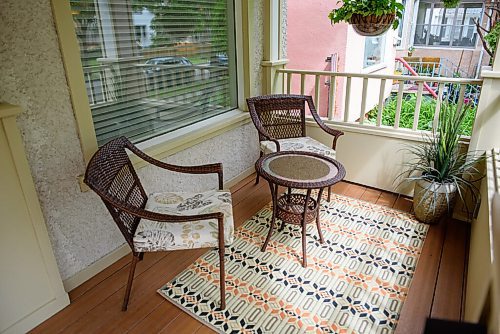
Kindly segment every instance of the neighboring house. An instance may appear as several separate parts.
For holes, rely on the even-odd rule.
[[[328,17],[329,11],[341,5],[327,0],[321,0],[301,1],[293,0],[288,2],[288,29],[287,42],[289,63],[286,68],[295,69],[304,69],[316,71],[328,71],[362,73],[379,73],[392,74],[394,70],[395,49],[393,45],[395,32],[391,30],[381,36],[368,38],[361,36],[354,31],[352,27],[344,23],[332,25]],[[357,110],[350,115],[349,120],[358,119],[361,100],[361,94],[362,78],[353,78],[349,110]],[[333,115],[333,119],[342,119],[345,102],[342,98],[345,90],[345,79],[337,78],[338,85]],[[330,84],[329,80],[321,80],[320,85],[320,94],[322,98],[316,107],[322,116],[326,116],[329,102],[328,90]],[[378,83],[369,89],[365,113],[375,106],[378,102],[379,87]],[[309,77],[305,83],[304,94],[315,96],[315,85],[314,78]],[[295,78],[292,82],[292,93],[300,92],[300,78]],[[390,93],[391,86],[386,85],[386,95]]]
[[[144,48],[149,47],[153,44],[151,38],[154,33],[151,27],[151,22],[154,16],[149,10],[143,9],[142,11],[132,14],[132,17],[135,31],[136,41],[140,47]]]
[[[483,25],[487,23],[484,11],[488,1],[472,0],[461,1],[456,8],[444,8],[442,1],[432,0],[402,0],[405,6],[404,23],[398,31],[397,56],[408,56],[408,49],[412,45],[415,49],[411,57],[419,58],[423,57],[443,59],[443,65],[453,72],[459,72],[461,76],[476,77],[481,66],[489,64],[490,58],[483,48],[475,27],[474,20],[482,21]]]

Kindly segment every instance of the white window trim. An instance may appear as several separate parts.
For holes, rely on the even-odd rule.
[[[420,4],[420,0],[416,0],[413,4],[413,16],[411,30],[410,38],[407,44],[407,47],[412,46],[416,49],[421,49],[444,50],[474,50],[478,48],[479,42],[479,36],[476,41],[476,45],[474,47],[452,46],[443,47],[443,46],[416,45],[414,43],[416,31],[417,18]],[[481,23],[484,19],[485,9],[485,5],[483,1],[479,0],[467,0],[459,3],[461,4],[466,3],[480,3],[483,5],[480,20]],[[442,1],[440,0],[426,0],[422,2],[432,3],[434,4]],[[455,11],[455,18],[457,14],[457,11]],[[403,49],[396,49],[399,50],[405,50]]]
[[[237,100],[237,108],[206,120],[202,127],[197,123],[178,130],[190,131],[191,137],[180,131],[171,131],[169,137],[158,136],[151,139],[156,141],[146,141],[140,144],[147,147],[148,153],[159,159],[166,156],[187,148],[212,137],[218,135],[249,122],[248,114],[241,111],[245,109],[246,102],[244,96],[245,75],[243,57],[243,31],[242,6],[239,1],[234,1],[235,39],[236,66]],[[52,0],[53,14],[58,34],[61,51],[78,130],[84,161],[88,162],[98,147],[85,85],[76,35],[74,29],[69,1]],[[81,187],[83,191],[86,187]]]

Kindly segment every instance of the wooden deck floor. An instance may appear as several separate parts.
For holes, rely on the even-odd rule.
[[[34,333],[213,333],[211,329],[203,325],[157,294],[156,290],[192,263],[207,250],[198,250],[178,251],[146,254],[143,261],[138,263],[128,311],[120,312],[128,272],[129,256],[123,258],[77,288],[70,292],[71,304],[66,308],[34,329]],[[458,320],[462,318],[469,232],[469,225],[457,221],[449,220],[430,227],[410,290],[402,311],[396,334],[423,333],[426,318],[430,316],[443,319]],[[232,188],[235,224],[238,227],[271,200],[267,182],[262,182],[258,185],[254,185],[254,176],[250,176]],[[411,211],[411,200],[389,193],[342,181],[334,187],[334,192],[340,194],[383,205],[405,211]]]

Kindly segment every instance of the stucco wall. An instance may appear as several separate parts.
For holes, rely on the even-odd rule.
[[[331,25],[328,15],[332,9],[341,6],[334,1],[326,0],[314,0],[304,1],[290,0],[288,4],[288,13],[287,50],[289,61],[286,68],[319,71],[331,71],[330,63],[325,61],[332,53],[337,53],[338,57],[337,71],[343,71],[346,59],[347,24],[339,24]],[[325,83],[323,76],[320,81],[320,103],[315,104],[321,116],[327,116],[328,98],[328,87]],[[304,94],[315,96],[315,76],[307,76],[306,78]],[[292,82],[292,93],[300,94],[300,76],[295,75]],[[343,96],[343,85],[338,85],[337,97]],[[336,99],[337,111],[340,107],[340,99]]]
[[[124,240],[97,196],[91,192],[81,193],[76,176],[83,174],[85,167],[78,137],[49,0],[31,1],[3,0],[0,4],[0,86],[0,100],[21,106],[24,112],[18,119],[29,161],[54,251],[62,278],[67,279],[122,245]],[[257,138],[253,125],[247,124],[201,143],[167,158],[169,162],[186,164],[205,163],[219,161],[224,163],[225,179],[229,180],[252,166],[258,155]],[[168,189],[216,187],[215,178],[195,178],[188,179],[161,173],[148,167],[140,170],[139,175],[145,182],[148,191]],[[253,62],[260,64],[259,52]],[[263,40],[257,32],[253,38]],[[260,83],[256,83],[256,89],[260,91]],[[262,22],[261,15],[255,21]],[[263,45],[257,40],[255,45]]]

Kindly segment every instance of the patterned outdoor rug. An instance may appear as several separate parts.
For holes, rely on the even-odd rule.
[[[219,332],[234,333],[392,333],[395,328],[412,279],[427,231],[428,226],[417,222],[412,215],[355,199],[332,194],[331,202],[322,201],[321,224],[326,244],[320,244],[315,224],[308,225],[307,244],[308,268],[301,267],[302,252],[300,227],[288,226],[280,233],[276,229],[265,253],[260,250],[268,230],[271,213],[269,204],[237,230],[234,243],[226,249],[226,272],[227,306],[225,310],[219,310],[219,266],[217,250],[210,251],[157,292],[194,317]]]

